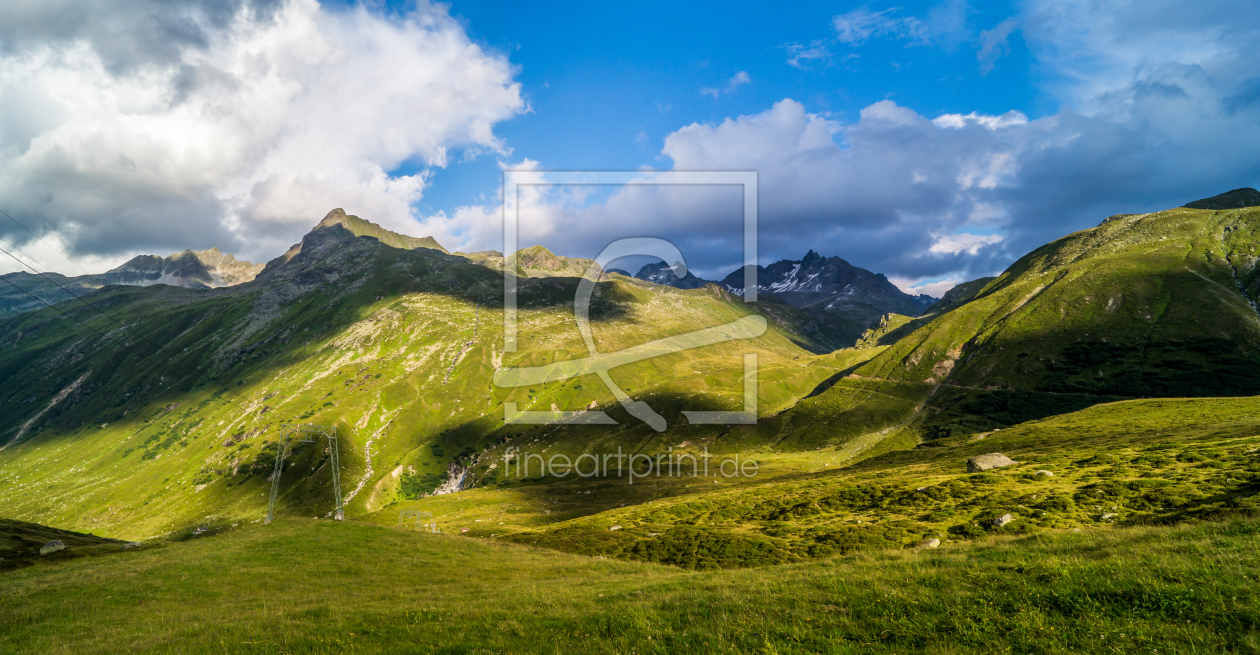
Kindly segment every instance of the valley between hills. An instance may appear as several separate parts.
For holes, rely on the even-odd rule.
[[[742,270],[717,283],[673,275],[668,267],[598,272],[590,306],[591,338],[601,354],[745,320],[766,325],[760,334],[619,365],[608,373],[620,389],[664,419],[664,431],[643,422],[594,374],[514,387],[496,385],[498,372],[589,357],[572,305],[588,261],[561,257],[539,246],[516,253],[449,253],[435,241],[399,235],[337,209],[287,252],[262,266],[194,253],[148,263],[136,282],[91,280],[79,284],[11,275],[0,325],[0,558],[0,643],[16,650],[57,649],[88,621],[119,625],[117,605],[157,604],[131,627],[94,631],[92,650],[271,652],[320,652],[385,650],[425,633],[424,653],[462,637],[463,651],[674,652],[724,648],[773,652],[972,652],[1002,646],[1021,652],[1258,651],[1256,518],[1260,505],[1260,192],[1242,189],[1158,213],[1118,216],[1035,249],[997,276],[961,284],[939,299],[904,294],[882,276],[815,253],[759,270],[760,302],[742,302]],[[284,463],[274,523],[264,525],[282,424],[336,426],[339,463],[323,442],[294,444]],[[616,452],[642,457],[595,476],[519,474],[528,458],[574,460]],[[696,425],[683,412],[742,410],[746,356],[758,361],[754,424]],[[515,411],[604,413],[616,423],[528,425],[505,421]],[[518,349],[504,352],[503,275],[517,276]],[[691,474],[693,458],[704,458],[755,463],[755,475]],[[552,599],[549,611],[525,617],[503,606],[514,593]],[[335,581],[345,614],[321,614],[315,599],[320,579]],[[206,592],[182,581],[187,566],[226,571],[220,585]],[[337,463],[347,522],[331,521]],[[415,534],[400,512],[423,512],[431,533]],[[39,556],[36,545],[60,533],[67,549]],[[1000,466],[969,466],[969,459],[1001,452]],[[275,592],[296,600],[288,607],[262,607]],[[186,613],[196,613],[200,632],[178,627]],[[257,617],[236,623],[216,618],[236,612]],[[78,576],[102,581],[89,595]]]

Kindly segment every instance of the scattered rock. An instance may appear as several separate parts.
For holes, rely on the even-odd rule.
[[[1005,514],[995,518],[992,523],[996,527],[1003,527],[1008,524],[1014,521],[1014,517],[1010,514]]]
[[[1108,512],[1101,515],[1101,520],[1110,520],[1116,518],[1118,515],[1115,513]]]
[[[62,550],[66,548],[63,542],[59,540],[52,540],[40,549],[40,554],[43,555]]]
[[[609,531],[614,531],[619,530],[623,527],[619,525],[614,525],[609,528]]]
[[[206,527],[197,527],[191,532],[195,535],[203,534],[209,531]]]
[[[139,542],[127,542],[121,547],[124,549],[128,549],[142,546],[143,544]]]
[[[1054,475],[1051,471],[1045,470],[1039,470],[1034,473],[1034,477],[1041,479],[1045,479],[1054,477]]]
[[[989,453],[967,459],[967,469],[969,473],[976,473],[996,468],[1000,468],[1014,465],[1017,463],[1001,453]]]
[[[921,548],[936,548],[940,546],[940,540],[935,538],[930,538],[922,541],[918,543],[916,547]]]

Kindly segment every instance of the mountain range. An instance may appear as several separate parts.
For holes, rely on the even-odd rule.
[[[233,255],[223,253],[216,248],[201,251],[187,250],[164,257],[145,255],[135,257],[120,266],[103,273],[71,277],[56,273],[41,273],[16,272],[0,276],[10,283],[0,288],[0,317],[45,307],[45,302],[54,303],[83,296],[108,285],[144,286],[161,285],[208,289],[235,285],[250,281],[263,269],[263,265],[235,259]]]
[[[994,277],[961,285],[930,306],[892,294],[886,278],[816,255],[757,271],[766,299],[747,305],[736,292],[742,277],[687,290],[611,273],[594,287],[587,338],[573,321],[574,273],[590,263],[535,249],[519,257],[515,350],[504,349],[503,258],[492,252],[466,256],[378,234],[347,216],[328,218],[249,281],[225,288],[107,285],[93,292],[90,305],[73,300],[0,320],[0,501],[12,517],[105,536],[145,537],[259,519],[266,503],[282,423],[336,425],[348,515],[393,525],[399,508],[431,510],[470,537],[513,541],[590,554],[697,566],[706,562],[740,567],[820,556],[864,544],[906,547],[933,534],[969,539],[985,513],[1007,504],[1031,530],[1100,520],[1087,500],[1105,492],[1136,513],[1145,496],[1097,480],[1127,469],[1076,449],[1069,462],[1056,448],[1086,432],[1112,436],[1129,425],[1167,426],[1178,421],[1242,421],[1260,390],[1260,211],[1249,189],[1159,212],[1121,216],[1037,248]],[[648,485],[613,479],[511,477],[506,464],[528,454],[577,456],[619,451],[647,456],[703,452],[719,457],[754,457],[765,465],[761,478],[696,480],[655,475]],[[766,324],[762,335],[620,364],[608,372],[625,398],[591,375],[501,387],[503,369],[538,367],[632,349],[653,341],[741,322]],[[278,507],[282,516],[323,516],[331,510],[333,478],[326,444],[297,444],[284,465]],[[1032,471],[975,480],[951,457],[994,442],[1024,448],[1037,466],[1056,467],[1053,502],[1028,499]],[[1256,494],[1247,476],[1233,473],[1201,480],[1211,499],[1179,486],[1142,511],[1182,512]],[[906,313],[885,312],[854,348],[826,316],[853,301],[855,287],[902,305]],[[689,412],[743,410],[747,355],[757,362],[756,424],[693,424]],[[584,412],[599,410],[615,423],[540,425],[516,422],[520,412]],[[930,462],[933,480],[879,487],[883,475],[908,475],[898,463]],[[665,421],[663,431],[635,417],[622,402],[642,403]],[[1164,439],[1158,428],[1142,428],[1142,439]],[[1229,444],[1220,457],[1246,457]],[[1183,475],[1216,475],[1201,465]],[[1211,396],[1197,405],[1174,397]],[[894,505],[897,518],[879,520]]]
[[[889,313],[918,317],[939,299],[924,294],[910,295],[900,290],[884,276],[852,265],[839,257],[826,258],[810,249],[802,260],[781,260],[768,266],[756,266],[758,298],[782,302],[814,314],[848,335],[846,340],[853,343]],[[745,268],[737,269],[717,282],[704,281],[688,271],[681,280],[664,261],[644,265],[634,277],[657,284],[683,289],[697,289],[709,284],[716,284],[730,293],[740,295],[744,293]]]
[[[926,295],[910,296],[889,282],[885,276],[853,266],[839,257],[824,258],[810,250],[803,260],[782,260],[766,267],[758,266],[758,289],[762,299],[777,300],[809,312],[849,346],[888,313],[918,316],[937,299]],[[190,288],[217,288],[250,282],[265,266],[241,261],[214,248],[199,252],[188,250],[163,258],[145,254],[103,274],[68,277],[52,273],[43,274],[13,273],[2,277],[12,283],[0,289],[0,317],[44,307],[44,301],[54,303],[80,296],[108,285],[146,286],[160,284]],[[314,229],[341,226],[356,237],[369,237],[395,248],[410,250],[420,248],[450,252],[432,237],[416,238],[394,232],[337,208],[329,212]],[[517,252],[517,276],[522,277],[581,277],[593,260],[558,256],[542,246],[531,246]],[[644,265],[634,277],[654,284],[683,289],[696,289],[714,283],[735,294],[743,294],[743,269],[734,271],[719,282],[704,281],[688,271],[682,280],[662,261]],[[492,251],[453,254],[496,271],[504,270],[504,253]],[[300,252],[302,243],[294,244],[278,261],[287,261]],[[631,277],[627,271],[612,268],[606,273],[619,273]]]

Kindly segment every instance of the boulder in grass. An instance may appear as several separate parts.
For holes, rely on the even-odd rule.
[[[1010,514],[1005,514],[1000,516],[993,519],[993,525],[1000,528],[1005,526],[1014,521],[1014,517]]]
[[[40,554],[44,555],[65,549],[66,547],[62,541],[58,540],[52,540],[40,549]]]
[[[917,544],[916,548],[925,548],[930,549],[939,547],[941,543],[939,539],[934,538],[930,538],[922,541]]]
[[[1034,473],[1034,477],[1038,479],[1046,479],[1054,477],[1054,475],[1051,471],[1045,470],[1039,470]]]
[[[969,473],[977,473],[997,468],[1008,467],[1017,463],[1001,453],[988,453],[967,459],[967,469]]]
[[[623,527],[620,525],[614,525],[609,528],[609,531],[614,531],[619,530]]]

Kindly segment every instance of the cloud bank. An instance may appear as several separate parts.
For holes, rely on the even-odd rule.
[[[1112,213],[1154,211],[1260,181],[1260,49],[1260,8],[1220,2],[1089,2],[1026,2],[1015,17],[981,33],[975,40],[979,62],[995,64],[1017,28],[1034,55],[1049,99],[1061,103],[1059,110],[1031,120],[1022,113],[924,115],[887,99],[864,108],[858,120],[846,123],[812,112],[790,97],[759,113],[682,126],[668,136],[661,153],[675,170],[759,170],[762,259],[799,258],[810,248],[895,277],[903,287],[939,290],[943,283],[994,274],[1036,246],[1098,222]],[[557,198],[535,215],[548,217],[541,238],[553,248],[575,254],[598,251],[600,237],[655,235],[675,239],[698,275],[718,276],[739,264],[741,243],[731,224],[739,205],[716,189],[636,191],[620,192],[590,208]],[[881,37],[921,41],[946,29],[928,30],[926,21],[860,9],[834,19],[839,42],[858,43]]]
[[[426,190],[427,174],[392,176],[386,173],[404,163],[440,168],[452,157],[488,153],[504,157],[511,151],[493,132],[494,125],[525,110],[508,59],[474,45],[444,6],[421,2],[409,14],[380,16],[361,7],[332,13],[313,0],[188,2],[131,1],[104,10],[84,0],[18,1],[0,5],[0,159],[0,205],[70,254],[108,264],[134,253],[217,246],[256,260],[270,258],[299,237],[332,206],[345,206],[396,230],[415,232],[412,206]],[[0,236],[20,243],[30,236],[6,221],[0,224]]]

